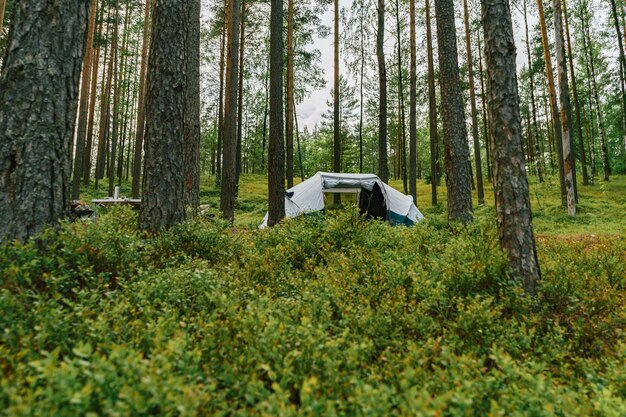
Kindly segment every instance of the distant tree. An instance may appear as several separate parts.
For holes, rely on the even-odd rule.
[[[430,0],[425,1],[427,55],[428,77],[429,113],[430,149],[431,169],[431,204],[435,207],[438,203],[437,192],[437,188],[440,176],[438,168],[438,133],[437,110],[435,83],[434,65],[431,16],[430,11]]]
[[[520,279],[525,290],[534,295],[540,275],[533,230],[528,183],[525,165],[516,71],[516,61],[513,30],[509,5],[509,0],[482,0],[482,23],[485,35],[485,54],[487,65],[487,91],[491,138],[493,147],[493,171],[498,229],[501,246],[508,255],[511,268],[515,276]]]
[[[272,226],[280,222],[285,216],[285,182],[284,161],[283,102],[283,37],[282,33],[283,21],[283,0],[271,0],[270,35],[270,106],[269,110],[270,128],[268,163],[268,225]]]
[[[410,0],[410,56],[410,74],[409,125],[409,191],[415,202],[417,201],[416,181],[417,179],[417,90],[417,62],[416,39],[416,19],[415,0]]]
[[[461,94],[457,50],[454,8],[453,0],[435,0],[440,77],[445,155],[446,184],[448,192],[448,217],[450,221],[458,221],[466,223],[472,220],[471,169],[465,121],[464,107]]]
[[[385,19],[385,0],[378,0],[377,11],[378,20],[377,29],[377,38],[376,45],[379,79],[379,116],[378,151],[379,155],[378,168],[378,175],[384,183],[388,181],[387,150],[387,76],[384,49],[384,39],[385,29],[384,25]]]
[[[19,46],[8,49],[0,79],[0,220],[0,241],[15,239],[24,241],[41,230],[44,225],[54,224],[69,213],[70,169],[70,150],[75,125],[79,84],[88,23],[89,0],[59,0],[52,2],[45,0],[31,0],[28,5],[13,8],[9,44]]]
[[[152,232],[175,225],[186,218],[185,208],[183,171],[184,149],[187,65],[185,61],[186,39],[188,32],[188,14],[190,0],[169,1],[165,0],[156,0],[153,8],[150,54],[147,77],[145,153],[145,170],[143,181],[142,203],[138,221],[141,229]]]

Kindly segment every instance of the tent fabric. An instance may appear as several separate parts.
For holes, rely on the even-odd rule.
[[[325,209],[324,192],[334,189],[349,189],[360,188],[372,192],[377,184],[382,193],[384,200],[384,205],[387,211],[387,220],[394,225],[405,225],[409,226],[425,218],[413,202],[413,198],[398,191],[383,182],[375,174],[355,174],[318,172],[307,180],[287,190],[285,200],[286,217],[291,218],[314,212],[321,212]],[[266,214],[260,228],[266,227],[269,214]]]

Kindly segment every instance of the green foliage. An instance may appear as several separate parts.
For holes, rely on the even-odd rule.
[[[563,415],[622,416],[626,410],[624,325],[626,321],[626,242],[623,237],[541,238],[539,244],[543,275],[537,299],[526,298],[510,275],[491,222],[479,221],[468,227],[448,228],[440,209],[433,209],[428,220],[410,229],[361,220],[352,210],[336,210],[326,216],[295,219],[265,231],[228,230],[222,222],[196,218],[153,237],[137,232],[135,214],[123,209],[112,211],[91,225],[63,225],[58,232],[48,231],[25,245],[11,244],[0,247],[0,372],[0,416],[148,415],[437,415],[454,416],[515,415]]]

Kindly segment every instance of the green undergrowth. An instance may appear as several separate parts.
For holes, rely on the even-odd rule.
[[[300,218],[267,230],[232,230],[219,220],[196,218],[153,237],[137,231],[135,213],[116,208],[93,224],[64,225],[57,231],[49,231],[25,245],[13,244],[0,247],[0,416],[149,416],[237,416],[260,415],[305,416],[626,416],[626,240],[623,235],[562,239],[546,236],[539,239],[539,256],[543,274],[536,298],[526,297],[509,274],[491,221],[480,220],[468,227],[447,227],[443,209],[429,208],[429,219],[410,229],[360,220],[352,210],[338,211],[324,218]]]

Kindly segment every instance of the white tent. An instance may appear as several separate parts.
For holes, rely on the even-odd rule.
[[[287,190],[285,198],[285,209],[287,218],[291,218],[308,213],[323,212],[325,208],[325,193],[350,193],[357,194],[357,199],[361,213],[368,217],[384,219],[395,225],[411,225],[423,219],[423,215],[416,207],[411,196],[407,196],[384,183],[375,174],[355,174],[318,172],[314,176]],[[266,214],[260,227],[266,227],[268,215]]]

